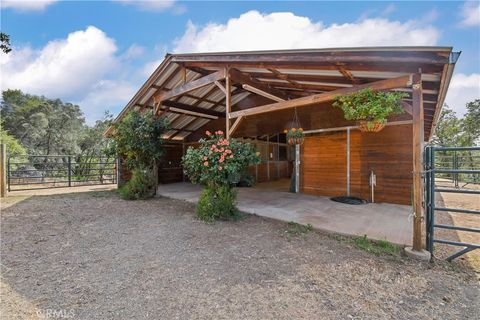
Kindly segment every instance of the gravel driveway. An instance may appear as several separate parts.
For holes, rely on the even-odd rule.
[[[237,222],[221,222],[209,225],[195,219],[193,205],[175,200],[160,198],[144,201],[123,201],[111,191],[10,199],[3,206],[1,215],[2,319],[307,319],[477,319],[480,312],[480,289],[477,274],[461,264],[438,262],[434,265],[416,262],[400,256],[377,256],[360,250],[327,234],[318,232],[286,237],[287,224],[250,215]]]

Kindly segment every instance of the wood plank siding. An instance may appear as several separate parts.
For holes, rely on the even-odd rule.
[[[370,200],[369,178],[372,169],[377,177],[377,185],[375,189],[375,201],[402,204],[411,204],[412,174],[412,125],[398,125],[396,126],[388,126],[378,133],[362,133],[357,130],[352,130],[350,134],[350,185],[351,195]],[[345,195],[347,191],[347,135],[345,131],[325,133],[307,137],[301,151],[301,192],[310,194],[330,196]]]

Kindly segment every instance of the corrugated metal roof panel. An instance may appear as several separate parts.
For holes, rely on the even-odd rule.
[[[343,76],[339,71],[333,70],[324,70],[304,69],[276,69],[281,73],[287,74],[304,75],[308,75],[329,76],[336,76],[343,77]]]
[[[269,73],[271,72],[267,69],[261,68],[239,68],[238,70],[242,72],[249,73]]]

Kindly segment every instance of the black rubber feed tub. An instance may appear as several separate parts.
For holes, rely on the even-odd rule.
[[[340,196],[336,197],[333,197],[329,199],[336,202],[338,202],[353,205],[357,205],[366,204],[367,202],[367,201],[356,197],[346,196]]]

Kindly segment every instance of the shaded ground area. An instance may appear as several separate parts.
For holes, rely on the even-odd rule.
[[[321,319],[476,319],[480,310],[480,288],[474,272],[456,263],[423,264],[397,255],[376,256],[355,248],[350,242],[319,232],[291,232],[289,224],[249,215],[237,222],[221,222],[211,225],[195,220],[193,204],[164,198],[132,202],[122,201],[111,191],[47,196],[18,196],[9,199],[1,214],[2,293],[1,310],[4,319],[40,319],[50,310],[74,313],[73,319]]]
[[[259,188],[237,188],[237,198],[238,208],[244,212],[288,222],[292,221],[302,224],[311,224],[315,229],[333,232],[345,235],[362,236],[367,235],[370,239],[383,240],[402,245],[412,245],[412,222],[410,218],[411,210],[410,206],[384,203],[371,203],[360,205],[352,205],[335,202],[324,196],[316,196],[300,193],[293,193],[279,190],[272,183],[265,184],[261,183]],[[158,190],[159,194],[175,199],[184,200],[193,203],[197,203],[201,193],[202,186],[182,182],[159,185]],[[273,185],[273,189],[267,188]]]

